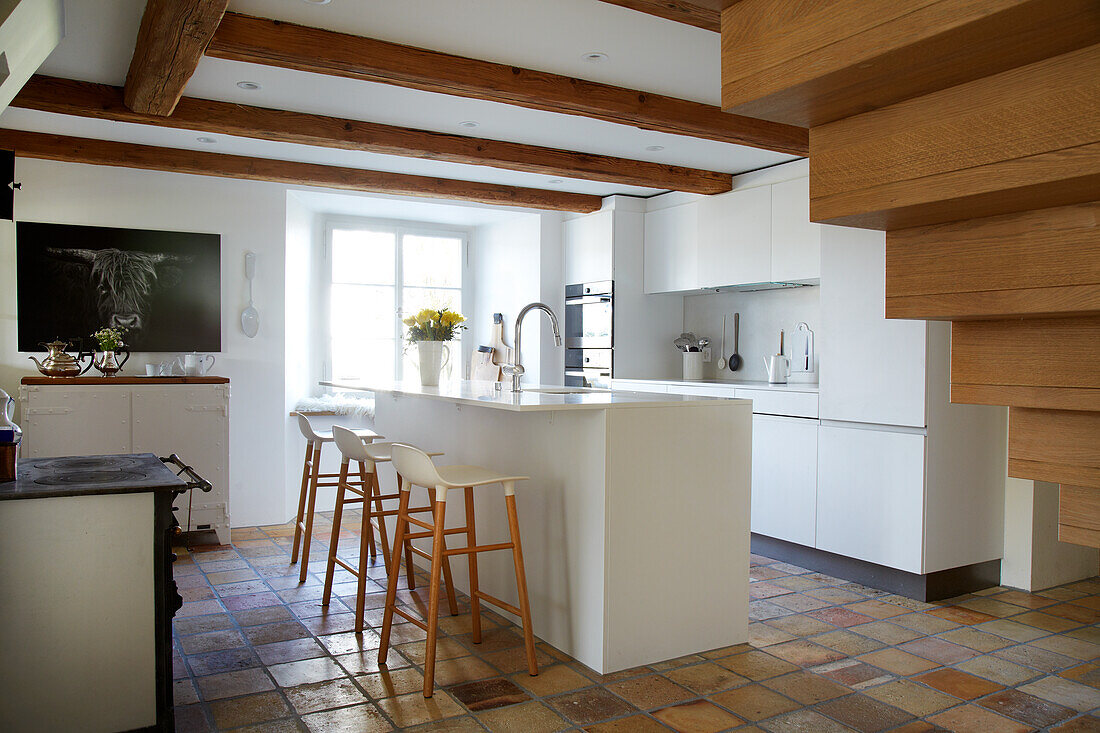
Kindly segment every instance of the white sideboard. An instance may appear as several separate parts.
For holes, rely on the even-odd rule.
[[[24,379],[20,389],[24,436],[19,455],[24,458],[82,455],[148,453],[164,456],[176,453],[214,486],[210,493],[196,492],[181,500],[175,515],[184,531],[214,530],[221,545],[230,543],[229,449],[229,413],[230,383],[222,378],[166,378],[109,378],[46,379],[31,377]]]

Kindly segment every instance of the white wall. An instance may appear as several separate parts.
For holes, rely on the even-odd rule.
[[[1004,531],[1005,540],[1001,571],[1001,584],[1028,591],[1037,591],[1065,583],[1090,577],[1096,574],[1100,550],[1058,542],[1058,488],[1055,484],[1009,477],[1007,481],[1005,500]]]
[[[694,332],[697,336],[711,338],[714,356],[710,364],[704,364],[704,377],[732,380],[768,380],[762,357],[778,353],[780,328],[786,331],[787,338],[786,355],[791,356],[790,346],[798,322],[806,322],[815,333],[815,371],[811,373],[792,372],[789,382],[817,382],[822,344],[821,337],[820,287],[798,288],[744,293],[730,292],[684,296],[684,330]],[[733,313],[740,313],[740,335],[739,350],[743,363],[737,373],[726,369],[719,373],[717,367],[722,336],[722,317],[726,316],[726,357],[733,351]],[[670,342],[667,348],[675,349]]]
[[[283,522],[287,516],[283,489],[284,483],[284,258],[286,187],[281,185],[19,158],[16,173],[23,186],[16,194],[16,215],[19,220],[73,224],[219,233],[222,237],[222,351],[213,372],[231,378],[230,461],[231,512],[233,525]],[[20,377],[37,373],[25,353],[16,352],[15,226],[8,221],[0,224],[0,388],[16,396]],[[239,327],[239,312],[247,303],[247,284],[243,276],[245,251],[257,252],[255,303],[261,314],[260,329],[256,339],[245,338]],[[165,355],[134,354],[124,373],[139,373],[147,361],[161,361]]]

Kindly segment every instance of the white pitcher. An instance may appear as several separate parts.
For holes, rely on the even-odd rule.
[[[177,362],[185,376],[203,376],[212,368],[215,362],[215,357],[211,354],[200,354],[195,352],[178,357]]]
[[[785,384],[791,372],[791,367],[789,358],[781,354],[776,354],[769,357],[762,357],[768,374],[768,382],[776,384]]]
[[[440,371],[449,361],[450,354],[448,346],[442,341],[418,341],[419,363],[420,376],[422,386],[437,386],[439,382]]]

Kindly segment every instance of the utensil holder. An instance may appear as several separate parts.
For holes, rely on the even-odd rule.
[[[697,381],[702,379],[703,363],[703,356],[702,352],[683,352],[683,379],[687,381]]]

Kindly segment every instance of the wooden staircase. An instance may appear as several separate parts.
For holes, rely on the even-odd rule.
[[[810,128],[811,219],[820,222],[887,231],[886,317],[945,320],[952,321],[951,398],[955,402],[1009,406],[1009,475],[1060,484],[1060,540],[1100,548],[1100,1],[1079,0],[739,0],[722,12],[723,107],[726,111]]]

